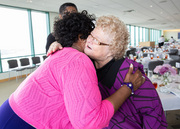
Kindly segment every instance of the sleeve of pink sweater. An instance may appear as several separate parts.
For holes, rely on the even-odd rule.
[[[79,128],[83,128],[83,129],[87,128],[91,128],[95,129],[102,128],[108,126],[110,120],[114,113],[114,109],[112,104],[107,100],[102,100],[102,98],[99,90],[97,78],[95,69],[92,63],[89,58],[85,56],[81,56],[76,60],[71,62],[70,65],[66,66],[64,70],[65,73],[63,78],[64,78],[63,90],[65,106],[71,122],[74,128],[78,129]]]

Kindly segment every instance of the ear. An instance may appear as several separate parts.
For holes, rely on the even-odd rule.
[[[82,42],[86,43],[86,40],[88,39],[82,39],[81,38]]]
[[[59,14],[59,18],[62,19],[63,19],[63,18],[61,14]]]
[[[86,39],[81,39],[80,36],[78,37],[79,41],[81,41],[82,43],[86,43]]]

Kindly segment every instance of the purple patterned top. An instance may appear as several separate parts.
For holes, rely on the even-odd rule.
[[[114,115],[110,122],[109,127],[105,128],[108,129],[165,129],[167,128],[167,124],[161,102],[157,92],[150,80],[144,75],[146,77],[146,81],[144,83],[139,89],[135,91],[135,94],[130,96],[119,109]],[[99,85],[100,89],[103,99],[107,98],[109,96],[115,92],[116,90],[120,88],[123,81],[131,63],[132,63],[134,67],[135,72],[138,68],[144,74],[143,70],[143,66],[136,62],[132,60],[125,58],[121,63],[117,63],[117,61],[116,60],[113,64],[116,62],[116,66],[118,66],[118,71],[116,75],[115,80],[110,87],[100,81],[99,80]],[[112,80],[113,75],[107,75],[113,73],[106,73],[105,77],[107,81],[107,76],[109,76],[109,79]],[[111,71],[115,69],[113,65],[110,65],[112,66],[107,68]]]

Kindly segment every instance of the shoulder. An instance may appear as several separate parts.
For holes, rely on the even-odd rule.
[[[55,40],[55,37],[51,34],[53,33],[50,33],[47,38],[47,39],[51,40],[49,39],[54,40]]]
[[[73,48],[69,47],[65,47],[65,48],[62,49],[64,50],[60,50],[53,54],[52,56],[54,56],[54,58],[59,58],[59,60],[62,60],[62,58],[66,60],[66,62],[82,63],[84,62],[91,63],[89,62],[93,63],[92,62],[88,56],[81,52],[80,52],[77,50]]]
[[[133,63],[133,71],[136,71],[138,68],[143,74],[143,65],[142,65],[135,61],[127,58],[125,58],[119,70],[119,71],[126,70],[127,73],[131,63],[132,65]]]

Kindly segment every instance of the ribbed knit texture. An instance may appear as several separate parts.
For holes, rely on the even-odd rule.
[[[105,100],[102,101],[102,98],[98,86],[97,81],[96,72],[92,63],[88,57],[84,54],[72,48],[65,48],[62,50],[57,52],[50,57],[34,72],[26,79],[22,83],[14,93],[10,97],[10,105],[14,112],[24,120],[35,127],[39,129],[69,129],[73,128],[78,129],[83,129],[90,128],[95,129],[102,128],[108,125],[110,120],[113,115],[114,111],[113,105],[109,101]]]

